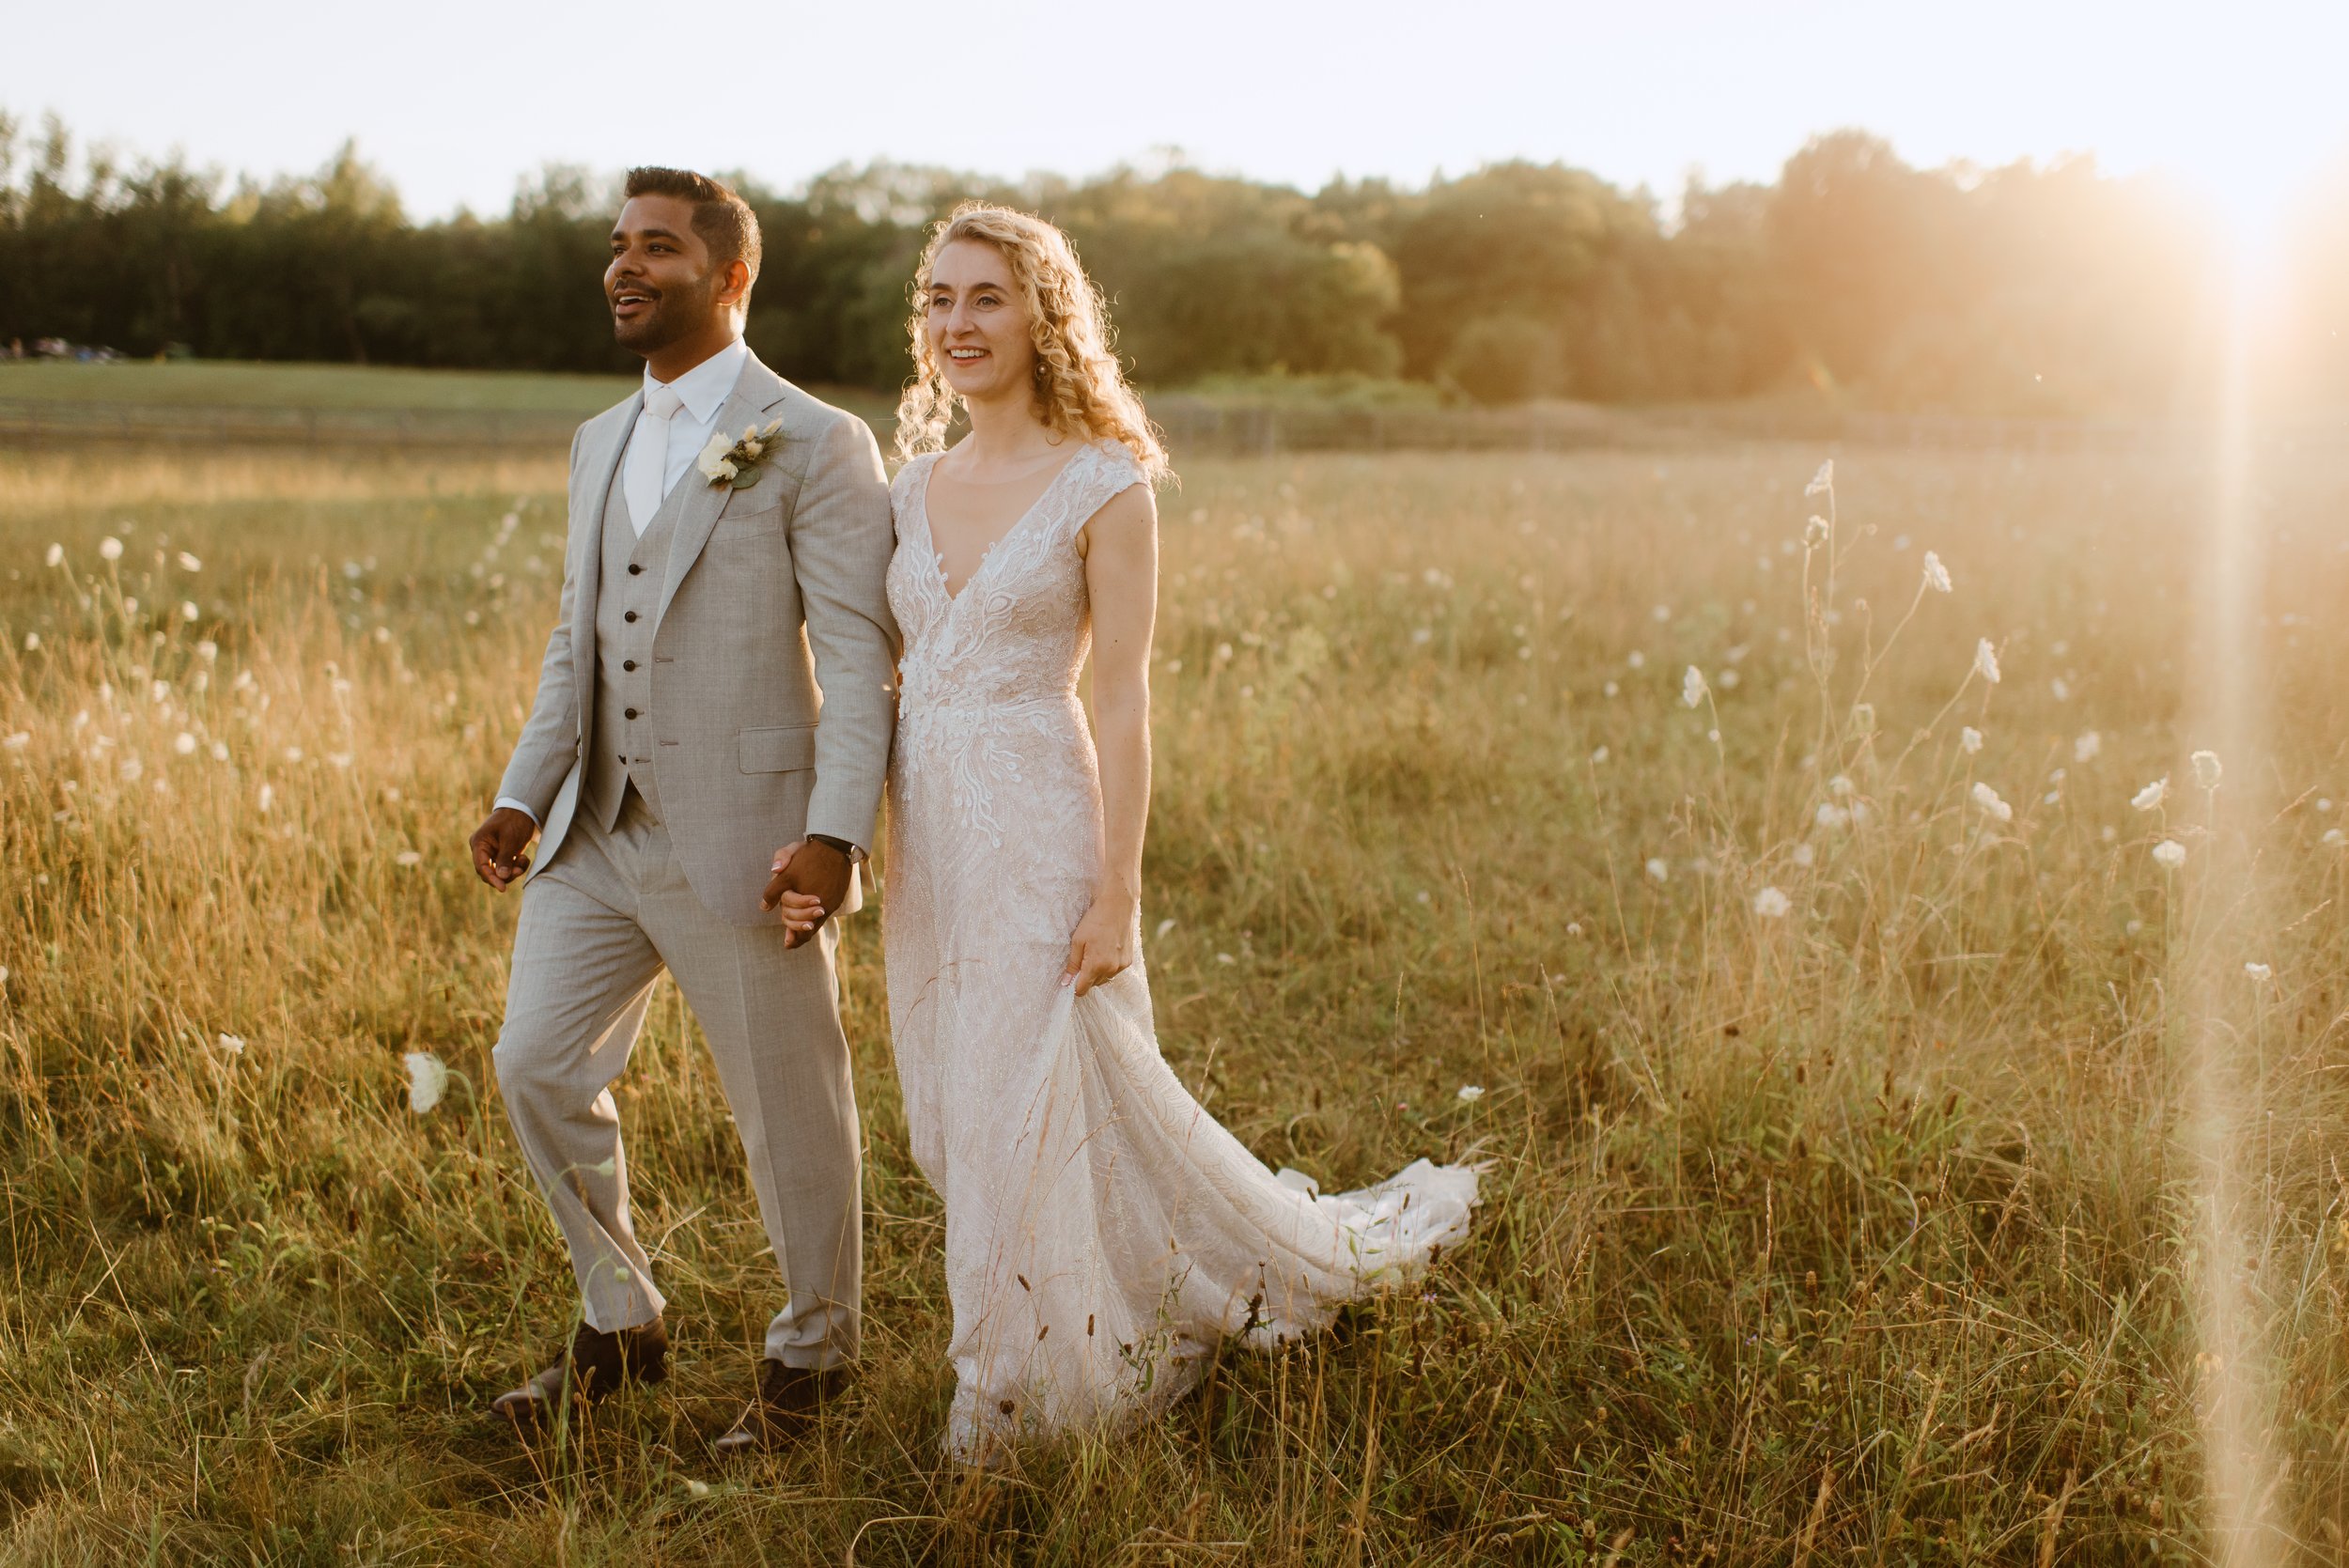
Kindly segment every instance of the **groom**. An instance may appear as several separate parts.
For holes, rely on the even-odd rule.
[[[861,1257],[859,1131],[833,970],[836,932],[827,924],[801,938],[769,912],[786,891],[814,893],[827,911],[853,910],[892,742],[896,634],[883,589],[894,533],[881,461],[868,427],[785,382],[751,354],[739,336],[762,252],[755,214],[724,184],[690,172],[646,167],[630,171],[603,282],[617,341],[646,361],[643,391],[580,427],[571,450],[565,582],[533,708],[472,853],[481,879],[501,893],[528,871],[496,1068],[512,1127],[565,1236],[583,1303],[583,1322],[552,1365],[494,1403],[520,1428],[550,1420],[567,1395],[589,1402],[667,1373],[663,1300],[630,1219],[619,1118],[609,1086],[624,1068],[656,980],[665,967],[704,1028],[738,1127],[765,1228],[788,1290],[767,1331],[757,1397],[718,1445],[723,1453],[765,1448],[795,1434],[842,1382],[857,1351]]]

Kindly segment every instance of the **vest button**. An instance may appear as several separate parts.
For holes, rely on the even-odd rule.
[[[629,623],[634,623],[638,618],[638,613],[631,610],[627,612],[624,616],[624,620]]]
[[[633,721],[638,717],[638,710],[631,707],[624,710],[624,717],[629,720]]]
[[[628,568],[630,575],[641,575],[644,569],[642,566],[638,564],[630,564]]]
[[[625,672],[633,672],[637,667],[636,661],[632,660],[625,660],[623,666]]]

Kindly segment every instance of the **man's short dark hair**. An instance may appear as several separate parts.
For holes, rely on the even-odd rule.
[[[657,166],[630,168],[624,186],[626,198],[660,194],[693,203],[692,227],[709,248],[714,265],[721,270],[738,257],[744,262],[754,284],[759,272],[763,250],[759,225],[754,210],[735,191],[723,182],[695,172]]]

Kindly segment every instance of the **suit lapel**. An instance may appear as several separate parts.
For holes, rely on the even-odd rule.
[[[609,494],[642,404],[642,390],[627,403],[602,449],[593,455],[586,471],[591,485],[582,499],[582,509],[590,520],[587,527],[579,531],[581,556],[574,569],[574,593],[572,629],[575,690],[583,694],[580,708],[583,744],[589,742],[597,666],[596,629],[603,547],[602,533],[610,504]]]
[[[716,524],[735,492],[728,487],[710,484],[698,469],[690,469],[677,483],[692,489],[680,505],[654,623],[657,630],[680,585],[703,551]],[[762,424],[760,416],[781,398],[782,382],[753,355],[718,416],[712,432],[739,438],[745,427]],[[761,474],[760,483],[772,483],[771,474]]]

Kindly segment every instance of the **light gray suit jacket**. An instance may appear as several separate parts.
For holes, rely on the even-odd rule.
[[[871,846],[894,730],[899,635],[887,603],[884,580],[894,541],[888,489],[876,441],[864,422],[794,387],[751,356],[716,426],[733,434],[780,419],[782,446],[744,490],[711,486],[693,469],[677,482],[692,489],[678,519],[656,613],[652,693],[657,787],[675,854],[690,883],[711,912],[738,925],[775,921],[758,907],[775,848],[813,831]],[[548,866],[572,824],[593,737],[597,616],[605,505],[641,405],[641,392],[582,426],[574,440],[569,466],[568,542],[559,616],[549,642],[536,699],[498,792],[528,805],[543,826],[535,865]]]

